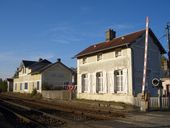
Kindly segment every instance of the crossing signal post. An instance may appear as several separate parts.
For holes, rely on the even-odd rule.
[[[168,75],[170,79],[170,33],[169,35],[170,22],[168,22],[166,26],[166,33],[168,46],[168,60],[169,64],[168,62],[168,67],[169,71],[168,69]]]
[[[143,74],[142,89],[141,103],[140,110],[143,111],[147,111],[148,109],[148,94],[145,89],[146,89],[146,83],[147,71],[147,67],[148,53],[148,43],[149,29],[149,19],[150,18],[146,17],[146,30],[145,41],[144,56],[144,63]]]

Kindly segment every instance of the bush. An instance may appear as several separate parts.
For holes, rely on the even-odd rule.
[[[35,96],[37,93],[37,89],[34,88],[31,93],[31,96]]]
[[[6,92],[7,90],[7,82],[2,80],[0,82],[0,92],[3,91],[1,92]]]

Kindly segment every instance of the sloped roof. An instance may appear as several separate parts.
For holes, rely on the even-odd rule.
[[[31,72],[35,72],[35,71],[43,69],[43,68],[49,66],[47,65],[53,64],[51,62],[45,59],[44,59],[40,61],[31,65],[29,68],[31,69]]]
[[[24,60],[22,60],[23,65],[26,67],[28,67],[32,65],[33,64],[37,63],[37,61]]]
[[[47,65],[43,67],[32,71],[31,74],[35,74],[42,73],[44,71],[57,64],[60,64],[64,67],[69,70],[73,73],[74,71],[70,68],[63,64],[62,62],[58,61],[59,62],[52,63]]]
[[[115,38],[110,41],[107,41],[95,44],[90,46],[79,53],[75,56],[77,58],[92,54],[103,51],[111,49],[118,47],[119,47],[131,44],[131,43],[135,42],[135,40],[139,38],[145,34],[146,29],[145,29],[135,32],[119,37]],[[156,37],[154,33],[153,33],[151,29],[149,29],[149,33],[153,38],[156,44],[159,48],[161,53],[166,53],[165,49],[164,49],[159,41]]]

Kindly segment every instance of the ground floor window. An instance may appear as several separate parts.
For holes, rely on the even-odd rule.
[[[20,83],[20,90],[22,90],[22,83]]]
[[[15,90],[17,90],[17,83],[15,83]]]
[[[103,92],[104,88],[103,90],[103,73],[101,72],[97,72],[96,75],[96,92],[98,93],[99,92]]]
[[[116,70],[114,71],[115,85],[115,92],[120,92],[124,91],[123,82],[123,70]]]
[[[87,74],[83,74],[82,77],[82,92],[87,92],[88,90],[88,75]]]
[[[28,83],[25,83],[24,89],[27,90],[28,90]]]
[[[40,83],[41,82],[37,81],[37,90],[39,90]]]

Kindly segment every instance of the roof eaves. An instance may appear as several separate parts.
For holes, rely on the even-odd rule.
[[[125,46],[127,46],[131,43],[125,43],[120,45],[114,46],[107,48],[102,49],[91,52],[85,53],[86,54],[77,55],[74,57],[72,58],[77,58],[82,57],[88,55],[94,54],[95,53],[102,52],[108,50],[109,50],[120,47]]]

